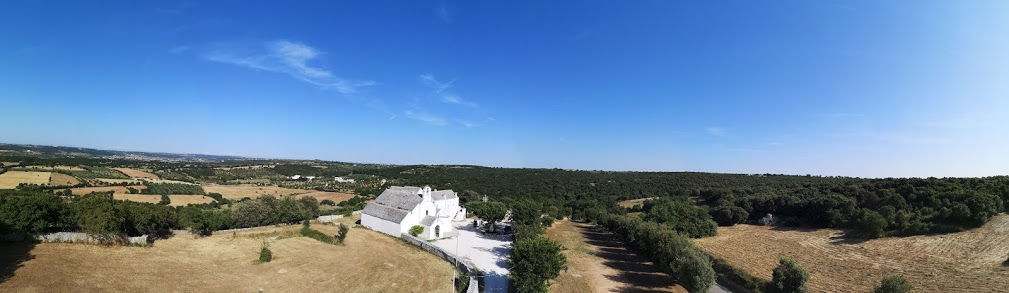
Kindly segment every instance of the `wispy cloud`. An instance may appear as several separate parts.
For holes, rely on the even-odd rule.
[[[459,96],[455,95],[449,95],[442,95],[442,102],[453,104],[462,105],[476,108],[479,106],[475,103],[466,100]]]
[[[463,126],[463,127],[470,128],[478,127],[480,126],[479,124],[464,120],[457,119],[456,122]]]
[[[448,124],[446,119],[432,113],[419,109],[405,110],[405,116],[409,118],[423,122],[431,125],[438,126],[444,126]]]
[[[428,73],[426,74],[422,74],[418,77],[424,85],[434,89],[437,93],[441,93],[448,89],[452,87],[452,85],[456,82],[456,78],[452,79],[447,82],[441,82],[436,79],[432,74]]]
[[[259,70],[283,73],[302,81],[327,89],[333,89],[344,94],[354,94],[362,87],[373,86],[376,82],[368,80],[351,80],[335,76],[331,71],[321,67],[311,66],[309,62],[319,57],[321,53],[313,47],[300,43],[283,40],[267,43],[263,52],[251,54],[241,54],[231,50],[220,49],[204,54],[205,58],[210,61],[237,65]]]
[[[711,126],[713,127],[709,127],[705,128],[705,131],[711,135],[720,137],[726,135],[726,129],[725,129],[721,127],[717,127]]]

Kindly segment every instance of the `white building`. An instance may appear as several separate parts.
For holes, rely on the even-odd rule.
[[[465,209],[460,207],[458,195],[451,190],[433,190],[429,187],[393,186],[386,190],[376,199],[368,204],[362,212],[361,225],[377,231],[397,237],[400,237],[402,233],[407,233],[412,226],[419,225],[424,227],[424,232],[417,236],[422,239],[437,239],[449,237],[456,235],[451,222],[465,220]]]
[[[340,177],[334,177],[334,180],[339,183],[355,183],[355,179],[346,178]]]

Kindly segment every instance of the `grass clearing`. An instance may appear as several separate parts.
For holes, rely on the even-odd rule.
[[[335,246],[304,237],[269,240],[274,259],[268,263],[257,263],[263,239],[242,236],[252,234],[292,231],[297,232],[301,225],[279,227],[260,228],[244,232],[220,234],[198,239],[185,235],[159,241],[150,247],[127,247],[50,243],[40,243],[30,250],[31,258],[21,264],[10,279],[0,283],[0,292],[145,292],[156,286],[162,292],[357,292],[451,292],[454,269],[450,264],[431,254],[392,237],[363,228],[352,228],[343,245]],[[313,228],[328,234],[337,234],[336,227],[314,224]],[[1,243],[0,251],[11,251],[22,244]]]
[[[298,198],[311,196],[315,198],[320,202],[327,199],[332,201],[335,203],[339,203],[345,201],[354,197],[356,195],[346,193],[315,191],[311,192],[297,195]]]
[[[161,179],[157,175],[147,172],[135,169],[127,168],[111,168],[118,171],[122,173],[131,178],[138,178],[157,179]]]
[[[780,257],[792,258],[810,273],[808,285],[812,292],[867,292],[877,285],[882,277],[893,274],[903,275],[919,292],[997,292],[1009,287],[1009,268],[1002,266],[1009,251],[1009,216],[1001,213],[982,227],[963,232],[947,234],[884,238],[862,241],[841,238],[843,231],[831,229],[777,229],[770,227],[747,225],[719,227],[717,236],[693,240],[705,251],[726,260],[730,264],[768,281]]]
[[[50,178],[49,185],[54,186],[71,186],[81,183],[75,177],[68,175],[60,173],[51,173]]]
[[[625,208],[629,208],[633,207],[637,205],[643,205],[645,201],[653,199],[657,199],[659,197],[648,197],[650,198],[645,198],[629,200],[621,201],[617,203],[620,206]]]
[[[21,183],[45,185],[45,184],[49,184],[51,173],[47,172],[21,171],[7,171],[7,172],[0,174],[0,189],[14,189]]]
[[[75,171],[86,171],[82,168],[77,166],[65,166],[61,165],[53,166],[38,166],[35,165],[31,166],[22,166],[18,168],[21,168],[34,170],[47,171],[54,171],[58,170]]]
[[[551,285],[550,292],[557,293],[606,292],[687,292],[684,288],[676,284],[672,278],[660,272],[654,265],[630,250],[612,234],[590,224],[573,222],[565,220],[555,222],[546,232],[547,237],[559,242],[567,249],[563,251],[568,260],[568,267]]]

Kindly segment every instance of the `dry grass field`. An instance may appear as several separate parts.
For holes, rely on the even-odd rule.
[[[160,178],[155,174],[139,170],[127,168],[111,168],[118,171],[132,178],[141,178],[156,179]]]
[[[181,195],[173,194],[169,196],[171,206],[184,206],[190,204],[201,204],[213,202],[213,199],[202,195]],[[119,200],[153,203],[159,203],[161,199],[161,195],[147,194],[136,194],[114,193],[112,198]]]
[[[18,184],[23,183],[44,185],[50,182],[50,172],[16,171],[7,171],[7,172],[0,174],[0,189],[12,189],[16,188]]]
[[[0,165],[7,166],[16,166],[20,165],[20,162],[0,162]]]
[[[330,200],[335,203],[339,203],[352,198],[356,195],[345,193],[331,192],[315,191],[311,192],[297,195],[298,198],[310,196],[315,198],[319,201],[326,200]]]
[[[1003,266],[1009,252],[1009,216],[1001,214],[980,228],[953,234],[876,239],[862,242],[840,239],[842,232],[830,229],[808,230],[781,230],[763,226],[743,225],[719,228],[717,237],[695,239],[696,243],[706,251],[761,278],[770,279],[772,270],[780,257],[792,258],[811,274],[807,286],[815,292],[868,292],[884,275],[899,274],[905,276],[918,292],[1005,292],[1009,286],[1009,267]]]
[[[78,244],[44,243],[29,248],[22,244],[1,243],[0,251],[28,251],[29,259],[23,262],[10,279],[0,284],[0,292],[300,292],[451,292],[454,270],[451,265],[435,256],[392,237],[362,228],[351,228],[344,245],[330,245],[305,237],[299,237],[269,240],[273,232],[297,231],[301,225],[262,228],[236,234],[228,233],[198,239],[185,235],[158,241],[151,247],[114,247]],[[267,264],[256,262],[262,242],[268,240],[275,259]],[[327,234],[336,234],[335,227],[316,224],[312,227]],[[0,256],[0,263],[14,257],[12,253]]]
[[[629,208],[630,208],[636,205],[643,205],[644,202],[651,199],[655,199],[657,197],[648,197],[650,198],[645,198],[629,200],[622,201],[618,202],[618,205],[622,207]]]
[[[236,200],[240,199],[244,197],[255,198],[264,195],[283,196],[316,192],[312,190],[295,189],[272,186],[238,185],[220,185],[216,186],[202,186],[206,193],[219,193],[225,198]]]
[[[125,182],[127,182],[131,184],[139,184],[143,183],[139,180],[135,179],[114,179],[102,178],[98,178],[94,180],[96,180],[101,182],[117,184]]]
[[[57,173],[53,172],[50,177],[49,185],[54,186],[70,186],[75,185],[81,183],[75,177],[61,173]]]
[[[275,166],[273,165],[255,165],[251,166],[246,166],[226,167],[217,167],[213,169],[222,170],[226,170],[247,169],[257,169],[268,168],[272,168]]]
[[[70,188],[69,190],[75,195],[83,195],[88,194],[94,192],[99,192],[112,191],[116,194],[127,194],[129,190],[125,187],[121,186],[108,186],[106,187],[88,187]],[[130,187],[139,190],[145,189],[147,186],[128,186]]]
[[[651,262],[647,261],[628,249],[610,233],[588,224],[565,221],[557,221],[546,231],[547,237],[558,241],[567,249],[563,252],[568,260],[568,267],[551,285],[550,292],[557,293],[606,292],[687,292],[684,288],[677,285],[672,278],[658,271]]]

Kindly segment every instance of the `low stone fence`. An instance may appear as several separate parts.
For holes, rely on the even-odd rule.
[[[94,236],[81,232],[55,232],[51,233],[28,235],[15,233],[3,235],[0,239],[7,241],[36,241],[46,243],[115,243],[121,241],[125,244],[130,245],[149,245],[148,235],[122,238],[114,235],[100,235]]]
[[[329,215],[325,216],[319,216],[317,219],[317,221],[324,223],[331,222],[344,217],[343,215]]]
[[[479,293],[479,279],[485,274],[474,266],[472,263],[465,259],[460,258],[451,253],[445,251],[440,248],[429,243],[421,239],[417,238],[405,233],[401,234],[401,238],[410,243],[420,247],[425,250],[440,257],[456,266],[460,270],[470,275],[469,285],[466,292],[469,293]]]

